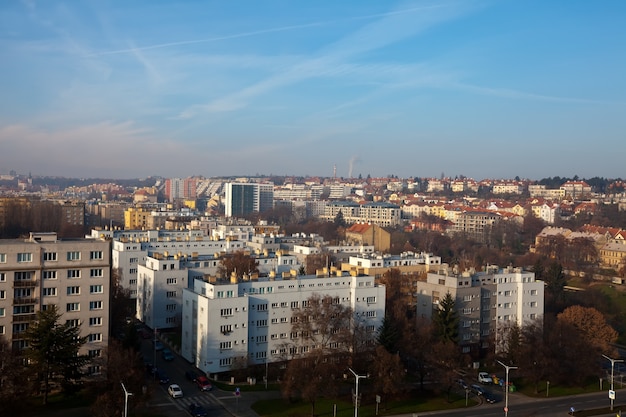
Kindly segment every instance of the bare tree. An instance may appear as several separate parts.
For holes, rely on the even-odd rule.
[[[245,274],[259,273],[258,262],[255,258],[243,251],[237,251],[231,254],[227,254],[221,258],[220,265],[218,268],[218,274],[224,278],[229,278],[233,272],[239,277]]]

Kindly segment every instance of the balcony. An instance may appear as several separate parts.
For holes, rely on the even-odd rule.
[[[19,280],[13,281],[14,285],[14,289],[15,288],[36,287],[38,285],[38,281],[33,279],[29,280]]]
[[[36,315],[35,313],[32,313],[28,314],[21,314],[13,315],[13,323],[17,323],[30,322],[35,320],[36,319]]]
[[[34,304],[38,303],[38,298],[34,297],[16,297],[18,298],[14,298],[13,304],[15,305]]]

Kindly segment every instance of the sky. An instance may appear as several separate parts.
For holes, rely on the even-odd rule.
[[[626,0],[418,0],[414,1],[374,0],[231,0],[88,0],[0,1],[0,172],[88,178],[109,178],[272,175],[359,176],[439,177],[463,175],[477,179],[490,178],[601,177],[626,179]]]

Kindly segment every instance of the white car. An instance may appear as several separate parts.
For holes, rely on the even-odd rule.
[[[494,382],[487,372],[479,372],[478,375],[478,382],[484,384],[491,384]]]
[[[179,385],[175,384],[173,384],[168,387],[168,394],[173,398],[182,398],[183,396],[183,392]]]

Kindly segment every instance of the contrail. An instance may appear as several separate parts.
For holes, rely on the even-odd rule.
[[[335,20],[317,22],[264,29],[253,31],[202,39],[191,40],[172,42],[122,49],[100,52],[85,55],[85,57],[93,57],[118,54],[133,53],[133,52],[171,47],[213,42],[232,39],[248,37],[265,34],[273,33],[323,26],[352,21],[369,19],[409,13],[421,10],[445,7],[445,5],[438,5],[434,6],[426,6],[410,8],[394,11],[375,14],[365,15]]]

